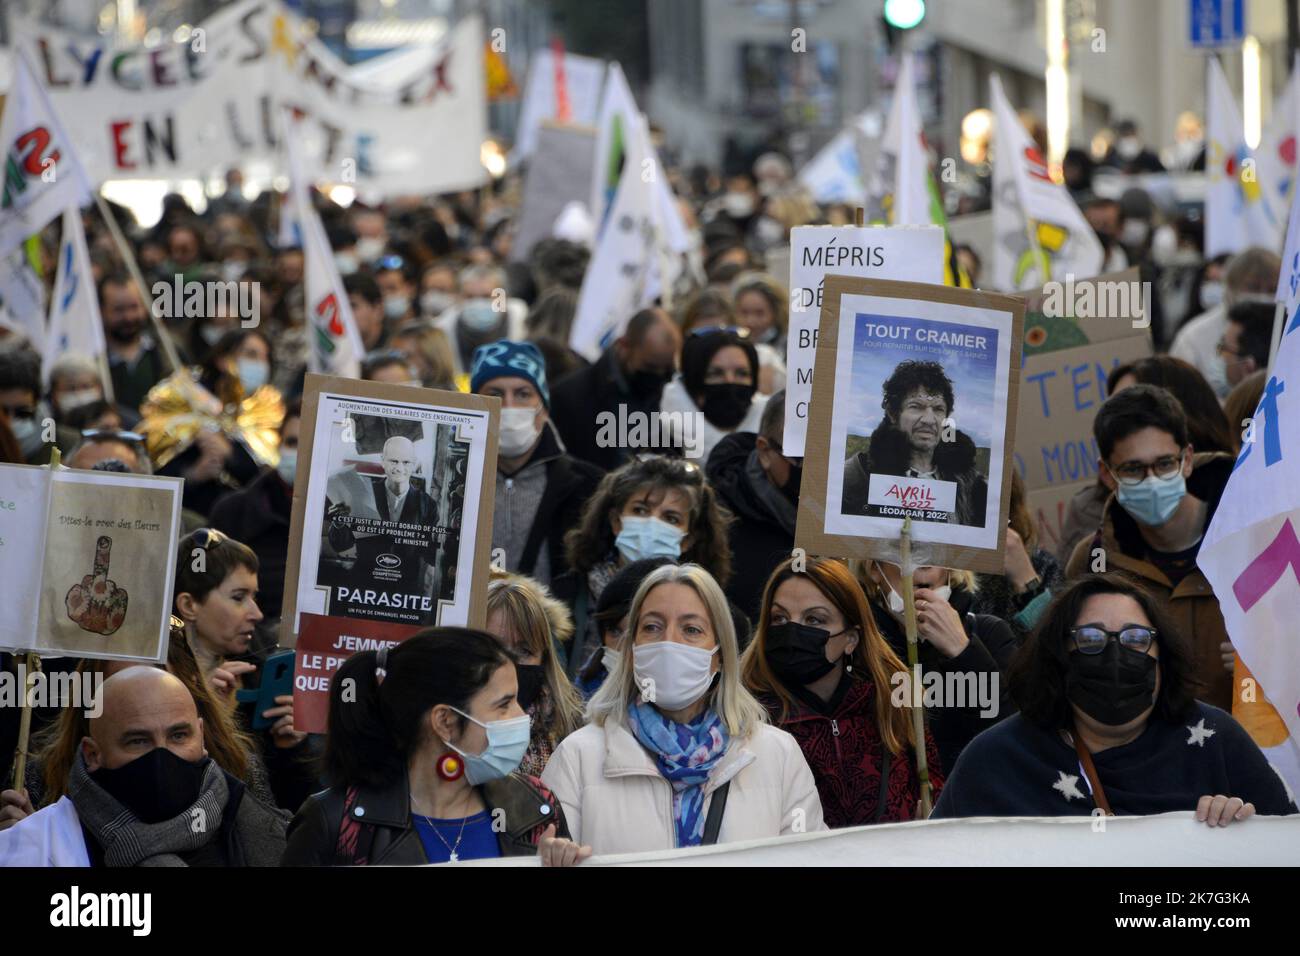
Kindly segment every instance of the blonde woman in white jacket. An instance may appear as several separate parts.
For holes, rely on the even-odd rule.
[[[821,805],[809,767],[794,737],[769,725],[767,712],[741,684],[737,641],[727,603],[717,582],[699,565],[667,565],[649,574],[633,599],[619,663],[588,706],[589,724],[566,738],[553,753],[541,779],[561,802],[573,840],[543,840],[538,851],[544,862],[555,866],[575,862],[586,848],[600,855],[661,850],[719,842],[731,842],[825,829]]]

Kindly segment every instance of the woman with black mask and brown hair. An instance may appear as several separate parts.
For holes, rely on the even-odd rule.
[[[766,398],[758,393],[759,359],[746,329],[716,328],[695,329],[687,333],[682,350],[680,374],[664,387],[660,405],[661,425],[671,437],[672,445],[683,449],[687,457],[705,462],[712,450],[725,435],[738,431],[754,432],[758,430]],[[687,432],[685,422],[698,422]]]
[[[1277,815],[1297,812],[1283,782],[1245,730],[1226,712],[1196,700],[1191,656],[1153,597],[1122,574],[1091,575],[1069,586],[1053,603],[1018,656],[1011,675],[1011,692],[1021,711],[972,740],[950,773],[933,817],[1090,815],[1096,808],[1107,814],[1142,815],[1195,810],[1197,821],[1220,827],[1258,813]]]
[[[741,657],[742,682],[766,708],[774,725],[794,735],[813,773],[827,825],[833,828],[915,819],[920,795],[911,710],[895,676],[906,673],[905,665],[877,630],[862,587],[842,561],[808,558],[805,568],[792,558],[777,567],[766,583],[754,641]],[[926,730],[925,741],[932,793],[938,795],[943,785],[943,771],[934,741]]]
[[[529,744],[530,720],[517,701],[518,681],[514,659],[496,638],[481,631],[451,627],[427,629],[390,648],[360,651],[347,659],[331,682],[326,769],[333,787],[306,800],[291,824],[282,865],[412,865],[504,856],[534,855],[542,838],[569,836],[559,802],[535,779],[516,770]]]

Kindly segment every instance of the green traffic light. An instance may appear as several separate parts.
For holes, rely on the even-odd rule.
[[[924,18],[926,11],[924,0],[886,0],[884,7],[884,18],[889,25],[898,29],[910,29],[918,25]]]

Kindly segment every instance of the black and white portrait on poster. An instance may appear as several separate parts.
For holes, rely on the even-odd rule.
[[[296,614],[305,611],[343,619],[381,621],[416,627],[468,623],[472,573],[479,532],[490,536],[491,522],[482,523],[482,488],[490,413],[460,406],[449,393],[388,386],[385,394],[411,394],[411,402],[321,392],[317,403],[311,439],[310,470],[302,509]],[[420,396],[447,396],[448,405],[424,403]]]

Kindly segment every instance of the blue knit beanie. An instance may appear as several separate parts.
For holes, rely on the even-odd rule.
[[[543,356],[534,344],[527,342],[520,342],[503,339],[476,349],[472,361],[470,385],[471,392],[478,393],[483,385],[492,379],[504,377],[519,377],[530,381],[539,393],[545,406],[549,409],[550,404]]]

